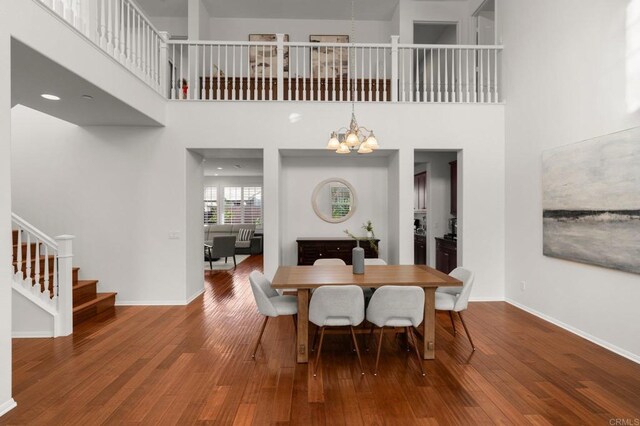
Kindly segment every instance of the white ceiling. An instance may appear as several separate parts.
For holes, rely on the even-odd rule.
[[[206,7],[211,17],[220,18],[251,18],[274,19],[312,19],[345,20],[351,18],[351,2],[347,0],[203,0]],[[357,20],[390,20],[399,0],[355,0],[355,15]],[[135,0],[149,16],[158,17],[187,17],[188,11],[187,0]]]
[[[159,126],[157,122],[75,74],[17,40],[11,39],[11,82],[12,106],[20,104],[66,121],[79,125]],[[57,101],[46,100],[40,96],[44,93],[58,95],[61,100]],[[92,96],[92,100],[83,99],[83,95]]]

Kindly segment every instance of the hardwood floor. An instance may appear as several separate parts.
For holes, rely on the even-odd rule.
[[[419,375],[414,353],[403,351],[392,334],[385,335],[378,377],[372,375],[376,351],[363,352],[366,375],[361,376],[355,354],[351,352],[348,335],[326,335],[318,378],[310,375],[310,365],[295,364],[293,323],[289,317],[270,320],[254,362],[249,354],[263,318],[256,311],[247,278],[250,271],[261,268],[262,258],[254,255],[238,265],[237,271],[206,271],[206,292],[188,306],[160,307],[118,307],[113,318],[91,320],[76,327],[74,335],[63,339],[14,339],[14,397],[19,406],[0,419],[0,424],[48,424],[52,425],[141,423],[146,424],[344,424],[348,425],[477,424],[631,424],[640,417],[640,366],[505,303],[472,303],[465,317],[478,349],[474,354],[464,333],[453,337],[449,315],[439,315],[436,328],[436,361],[423,361],[427,377]],[[609,423],[615,419],[628,419],[632,423]]]

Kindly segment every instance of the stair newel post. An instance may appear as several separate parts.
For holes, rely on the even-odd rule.
[[[71,235],[61,235],[54,238],[58,245],[57,264],[58,262],[58,273],[57,288],[54,290],[57,297],[58,313],[60,321],[58,321],[55,332],[55,336],[66,336],[72,334],[73,330],[73,257],[72,242],[75,237]]]

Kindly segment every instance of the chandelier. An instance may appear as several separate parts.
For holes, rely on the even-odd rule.
[[[370,153],[379,148],[378,143],[373,131],[358,125],[355,115],[355,95],[354,91],[355,87],[355,80],[351,85],[351,101],[352,111],[350,124],[348,128],[344,127],[332,132],[327,145],[327,150],[332,150],[339,154],[348,154],[352,152],[356,152],[360,154],[365,154]],[[351,77],[355,75],[351,67],[355,60],[353,57],[354,53],[355,24],[354,15],[354,0],[351,0],[351,32],[349,61],[350,73]]]

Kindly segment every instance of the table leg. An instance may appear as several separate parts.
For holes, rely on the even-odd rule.
[[[436,287],[429,287],[424,289],[425,293],[424,318],[424,329],[423,342],[424,346],[423,351],[423,359],[435,359],[435,294]]]
[[[309,289],[298,289],[297,292],[298,305],[297,324],[297,342],[296,346],[297,360],[298,363],[308,363],[308,350],[309,346],[308,337],[308,319],[309,297]]]

